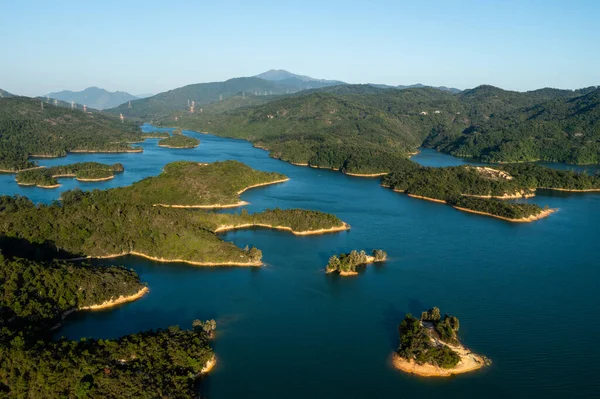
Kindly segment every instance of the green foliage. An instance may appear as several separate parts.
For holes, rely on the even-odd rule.
[[[383,261],[388,257],[384,250],[373,250],[373,256],[370,260],[369,258],[364,250],[359,251],[353,250],[350,253],[342,254],[338,256],[335,255],[330,258],[326,268],[327,273],[332,272],[355,273],[358,266],[367,264],[374,261],[376,262]]]
[[[16,178],[18,183],[24,185],[35,185],[44,187],[58,185],[57,177],[74,177],[80,179],[101,179],[113,176],[115,172],[119,173],[124,171],[123,165],[119,163],[109,165],[93,162],[86,162],[60,166],[55,166],[47,168],[36,168],[18,172]]]
[[[196,162],[178,161],[165,166],[163,172],[159,176],[147,178],[135,183],[131,186],[116,189],[112,192],[118,197],[125,198],[130,202],[139,204],[196,205],[223,205],[234,204],[239,201],[239,192],[253,185],[263,184],[285,179],[286,176],[278,173],[257,171],[242,163],[235,161],[216,162],[209,164],[200,164]]]
[[[436,322],[440,321],[441,317],[440,311],[438,307],[434,307],[428,311],[422,312],[421,319],[423,321],[429,321]]]
[[[523,93],[507,92],[499,89],[491,90],[481,87],[459,95],[459,99],[465,104],[470,121],[470,126],[461,132],[436,130],[425,140],[424,145],[458,156],[479,158],[487,162],[518,162],[540,160],[583,164],[600,163],[600,129],[597,122],[600,115],[600,89],[591,88],[574,91],[545,90]]]
[[[100,303],[119,297],[133,295],[143,288],[136,273],[120,267],[95,266],[56,261],[46,262],[39,262],[18,258],[11,260],[0,255],[0,316],[2,327],[0,331],[0,342],[5,342],[11,338],[15,332],[35,335],[44,333],[57,324],[65,312]]]
[[[372,256],[374,257],[374,261],[376,262],[380,262],[386,260],[387,258],[387,254],[385,251],[378,249],[374,249],[372,252]]]
[[[22,97],[0,98],[0,168],[13,171],[31,167],[35,164],[27,159],[31,155],[41,155],[55,157],[64,156],[71,150],[88,150],[114,152],[126,151],[133,149],[128,143],[142,140],[138,126],[130,123],[121,123],[119,119],[100,113],[85,113],[80,110],[73,110],[45,103],[42,111],[39,100]]]
[[[200,144],[200,140],[192,137],[186,136],[180,133],[178,134],[173,133],[175,134],[167,138],[161,139],[158,143],[159,146],[164,146],[174,148],[191,148],[196,147]]]
[[[159,177],[146,179],[131,186],[101,191],[83,192],[79,190],[68,191],[62,194],[62,203],[35,206],[32,202],[22,197],[0,197],[0,235],[38,244],[51,243],[53,247],[74,256],[89,256],[96,257],[137,252],[151,257],[192,262],[235,263],[259,262],[263,254],[256,247],[245,251],[230,243],[222,241],[214,232],[220,226],[236,226],[246,224],[260,224],[289,227],[296,231],[316,230],[342,226],[342,222],[334,216],[320,212],[295,209],[286,210],[274,209],[255,214],[223,214],[196,210],[156,207],[153,203],[165,203],[169,199],[188,201],[219,201],[227,203],[237,200],[238,191],[252,184],[281,179],[283,175],[255,171],[239,162],[230,161],[201,166],[187,161],[167,165],[163,174]]]
[[[130,335],[114,340],[85,339],[78,342],[62,340],[56,342],[38,341],[29,346],[16,344],[20,337],[15,338],[10,345],[0,346],[0,384],[8,388],[7,396],[11,398],[49,398],[72,397],[99,398],[186,398],[195,397],[196,379],[204,366],[214,355],[210,345],[210,338],[205,331],[198,329],[184,331],[175,326],[164,330],[150,331]]]
[[[469,197],[459,197],[449,201],[448,203],[457,207],[490,214],[510,219],[520,219],[538,215],[542,212],[542,208],[535,204],[519,203],[506,202],[504,201],[493,199],[485,199]]]
[[[436,345],[433,343],[427,328],[422,325],[421,321],[407,314],[399,327],[400,337],[400,345],[397,351],[398,355],[406,359],[413,360],[420,364],[430,364],[444,368],[452,368],[456,366],[460,360],[460,356],[450,348],[444,344]]]

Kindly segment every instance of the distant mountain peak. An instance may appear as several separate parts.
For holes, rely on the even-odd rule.
[[[331,84],[344,84],[344,82],[333,80],[318,79],[308,76],[295,74],[283,69],[272,69],[267,71],[260,74],[253,76],[261,79],[266,80],[278,82],[292,79],[293,80],[298,80],[304,82],[315,82]]]

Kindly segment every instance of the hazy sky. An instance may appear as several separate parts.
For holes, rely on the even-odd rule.
[[[503,0],[439,1],[281,1],[171,1],[0,0],[0,88],[18,94],[33,96],[64,89],[79,90],[92,86],[138,94],[163,91],[193,83],[225,80],[232,77],[251,76],[272,68],[282,69],[319,78],[337,79],[352,83],[366,83],[447,85],[463,89],[483,84],[492,84],[506,89],[525,90],[543,87],[576,88],[600,84],[600,1]]]

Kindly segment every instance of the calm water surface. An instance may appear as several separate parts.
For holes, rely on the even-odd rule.
[[[550,218],[529,224],[515,224],[462,212],[440,204],[413,199],[380,187],[377,179],[353,178],[331,171],[299,167],[268,158],[267,153],[245,142],[186,132],[201,139],[200,147],[183,150],[158,148],[155,140],[146,140],[142,154],[92,154],[40,161],[43,166],[85,161],[122,162],[127,170],[108,183],[83,183],[61,178],[62,188],[54,190],[17,186],[12,175],[0,175],[0,188],[3,194],[19,194],[46,203],[58,198],[61,191],[79,186],[85,189],[123,186],[160,172],[164,164],[181,159],[208,162],[233,158],[261,170],[284,172],[291,181],[243,193],[251,213],[272,207],[316,209],[334,214],[352,225],[351,231],[328,235],[303,237],[266,229],[242,230],[222,236],[239,246],[254,245],[263,250],[265,268],[194,267],[183,264],[162,264],[127,256],[110,262],[134,268],[149,285],[150,293],[136,302],[103,312],[83,312],[72,317],[57,334],[76,339],[82,337],[113,338],[147,329],[177,324],[188,329],[195,318],[218,320],[218,333],[214,344],[219,364],[203,381],[202,390],[209,398],[354,398],[442,397],[530,398],[597,397],[600,389],[598,370],[600,322],[598,293],[600,272],[597,250],[600,221],[600,194],[543,194],[529,201],[561,209]],[[460,334],[466,346],[493,359],[493,365],[476,373],[440,380],[423,379],[392,370],[389,356],[398,345],[397,326],[406,312],[416,314],[434,305],[461,318]],[[324,267],[331,254],[375,247],[388,251],[390,259],[383,265],[371,266],[354,279],[324,274]],[[432,166],[457,165],[466,161],[425,149],[412,160]]]

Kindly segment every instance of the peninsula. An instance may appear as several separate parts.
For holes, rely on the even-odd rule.
[[[358,274],[357,267],[376,262],[384,262],[387,258],[387,253],[382,250],[372,250],[372,256],[367,255],[363,249],[359,252],[353,249],[350,253],[338,255],[339,257],[335,255],[330,258],[326,268],[326,273],[338,272],[340,276],[350,276]]]
[[[0,196],[0,235],[29,242],[51,242],[56,251],[69,254],[68,258],[112,258],[129,254],[163,262],[181,262],[201,266],[261,266],[262,252],[256,248],[243,249],[221,239],[216,233],[227,230],[261,226],[284,230],[300,235],[330,233],[348,229],[348,225],[336,217],[322,212],[297,209],[274,209],[252,214],[244,210],[238,214],[226,214],[170,207],[154,206],[156,202],[167,203],[172,199],[187,202],[195,201],[212,205],[212,201],[228,202],[239,198],[238,193],[249,187],[283,180],[283,175],[256,171],[238,162],[227,161],[201,165],[190,162],[178,162],[167,165],[161,176],[145,179],[127,187],[86,192],[76,189],[62,194],[62,203],[37,206],[24,197]]]
[[[556,170],[532,164],[503,165],[494,167],[483,167],[463,166],[439,168],[423,167],[415,164],[411,165],[407,164],[382,178],[381,184],[398,192],[405,193],[412,197],[448,204],[459,210],[493,217],[513,222],[531,222],[548,216],[556,210],[541,207],[535,204],[510,202],[505,200],[529,198],[535,196],[538,189],[544,189],[580,192],[600,190],[600,176],[561,170]]]
[[[393,366],[402,371],[425,377],[447,377],[458,374],[474,371],[492,363],[484,356],[475,354],[463,346],[458,340],[459,320],[453,316],[446,315],[442,318],[439,309],[435,307],[422,313],[420,320],[407,313],[399,328],[400,336],[400,346],[393,356]]]
[[[72,177],[84,182],[102,181],[114,178],[114,173],[120,173],[124,171],[123,165],[119,163],[110,165],[93,162],[87,162],[83,163],[77,163],[68,165],[48,167],[48,168],[42,167],[18,172],[16,175],[16,180],[19,185],[33,186],[33,185],[44,188],[55,188],[61,186],[56,179],[60,177]]]

